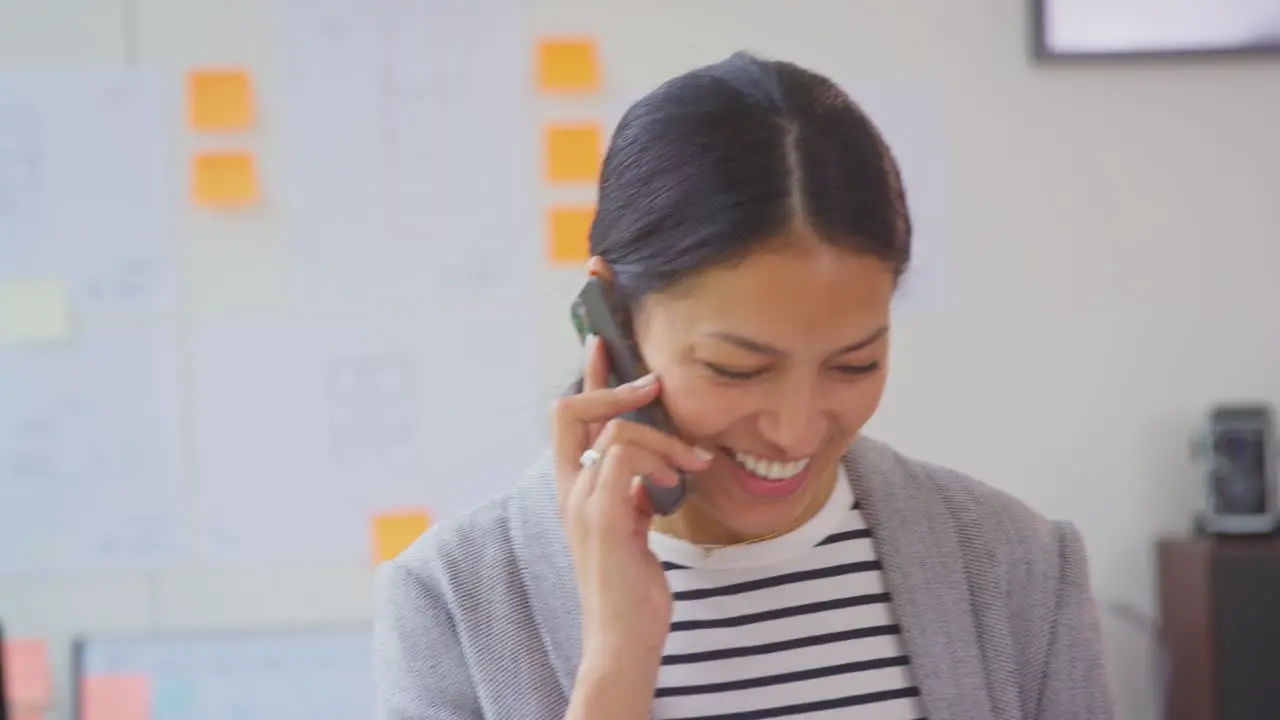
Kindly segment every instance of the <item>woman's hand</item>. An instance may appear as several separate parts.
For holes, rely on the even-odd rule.
[[[620,414],[642,407],[659,397],[659,383],[654,376],[617,388],[608,388],[607,356],[599,339],[591,336],[587,342],[583,393],[562,398],[555,404],[554,439],[561,508],[578,583],[583,615],[583,665],[596,670],[624,666],[655,677],[671,619],[672,597],[660,564],[648,547],[647,535],[653,512],[639,477],[645,476],[660,484],[673,485],[677,482],[676,470],[697,471],[709,465],[710,454],[652,428],[617,418]],[[589,449],[594,450],[595,461],[583,467],[582,456]]]

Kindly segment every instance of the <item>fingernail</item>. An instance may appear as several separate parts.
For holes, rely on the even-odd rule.
[[[697,457],[704,462],[710,462],[714,457],[714,452],[700,446],[695,446],[694,452]]]
[[[654,385],[657,379],[655,373],[650,373],[630,383],[630,385],[633,389],[640,390],[646,389]]]
[[[594,343],[598,337],[592,333],[585,336],[583,343],[583,348],[584,356],[589,359],[591,356],[594,349]]]

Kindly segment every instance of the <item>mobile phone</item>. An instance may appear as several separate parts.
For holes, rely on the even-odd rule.
[[[650,372],[642,360],[634,342],[629,312],[617,302],[609,281],[594,275],[587,282],[573,303],[571,309],[573,323],[582,343],[591,335],[599,337],[605,348],[610,370],[609,382],[612,387],[639,379]],[[658,485],[646,477],[643,481],[651,505],[657,514],[670,515],[680,508],[687,496],[687,476],[677,469],[678,483],[673,487]],[[649,404],[623,415],[625,419],[652,427],[668,434],[675,434],[674,426],[660,400],[656,399]]]

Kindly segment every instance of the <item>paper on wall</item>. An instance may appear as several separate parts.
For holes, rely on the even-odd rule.
[[[556,265],[580,265],[586,262],[590,255],[590,231],[596,210],[594,206],[557,206],[548,208],[545,222],[547,235],[546,240],[548,262]]]
[[[215,152],[201,152],[192,157],[191,188],[192,199],[196,205],[220,210],[239,209],[256,203],[261,198],[255,158],[252,153],[241,151],[219,151]]]
[[[188,107],[188,122],[191,128],[198,132],[225,132],[246,130],[253,125],[256,117],[251,76],[247,70],[240,68],[202,68],[190,72],[187,79]]]
[[[367,304],[380,297],[458,301],[501,293],[513,298],[528,298],[539,256],[540,228],[529,189],[536,183],[536,130],[525,105],[528,94],[528,45],[516,0],[396,0],[371,4],[360,0],[278,0],[275,30],[281,54],[281,195],[297,254],[298,290],[303,305],[357,297]]]
[[[89,674],[81,679],[79,720],[152,720],[151,705],[151,682],[145,674]]]
[[[182,422],[177,337],[168,327],[158,325],[104,329],[84,328],[64,344],[0,348],[0,478],[0,504],[7,518],[0,526],[0,574],[91,572],[164,568],[180,560],[184,527]]]
[[[175,266],[170,204],[172,189],[170,123],[174,110],[161,80],[140,70],[37,70],[0,72],[0,279],[59,278],[66,282],[75,307],[138,311],[165,311],[173,306]]]
[[[257,323],[207,327],[197,335],[193,352],[196,461],[198,470],[201,558],[212,563],[246,565],[315,560],[366,562],[372,554],[369,518],[388,508],[426,506],[437,520],[463,511],[513,484],[536,455],[543,412],[538,409],[533,330],[520,314],[480,307],[457,313],[423,310],[415,320],[327,316],[308,321],[263,319]]]
[[[598,91],[603,80],[597,41],[590,37],[548,37],[539,39],[536,46],[535,64],[538,90],[546,94],[580,94]]]
[[[0,280],[0,345],[13,344],[37,344],[61,342],[67,338],[71,331],[70,311],[66,288],[62,283],[50,280],[28,280],[6,281]]]
[[[37,711],[48,707],[53,697],[53,672],[50,662],[48,642],[42,638],[32,637],[4,638],[2,647],[7,701],[17,710]]]
[[[371,530],[374,550],[373,559],[375,563],[385,562],[395,558],[421,536],[430,525],[429,513],[420,507],[375,513],[371,520]]]
[[[591,186],[598,180],[602,162],[603,142],[600,124],[596,122],[577,122],[573,123],[552,123],[543,128],[543,160],[545,181],[554,184],[565,184],[580,183]]]

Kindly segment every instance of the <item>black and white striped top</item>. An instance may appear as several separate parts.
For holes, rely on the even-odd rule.
[[[779,718],[862,720],[917,720],[924,716],[871,538],[847,480],[841,476],[828,503],[805,526],[769,541],[709,551],[672,537],[651,533],[650,546],[663,563],[675,600],[673,622],[660,671],[654,709],[656,720],[732,718],[736,720]]]

